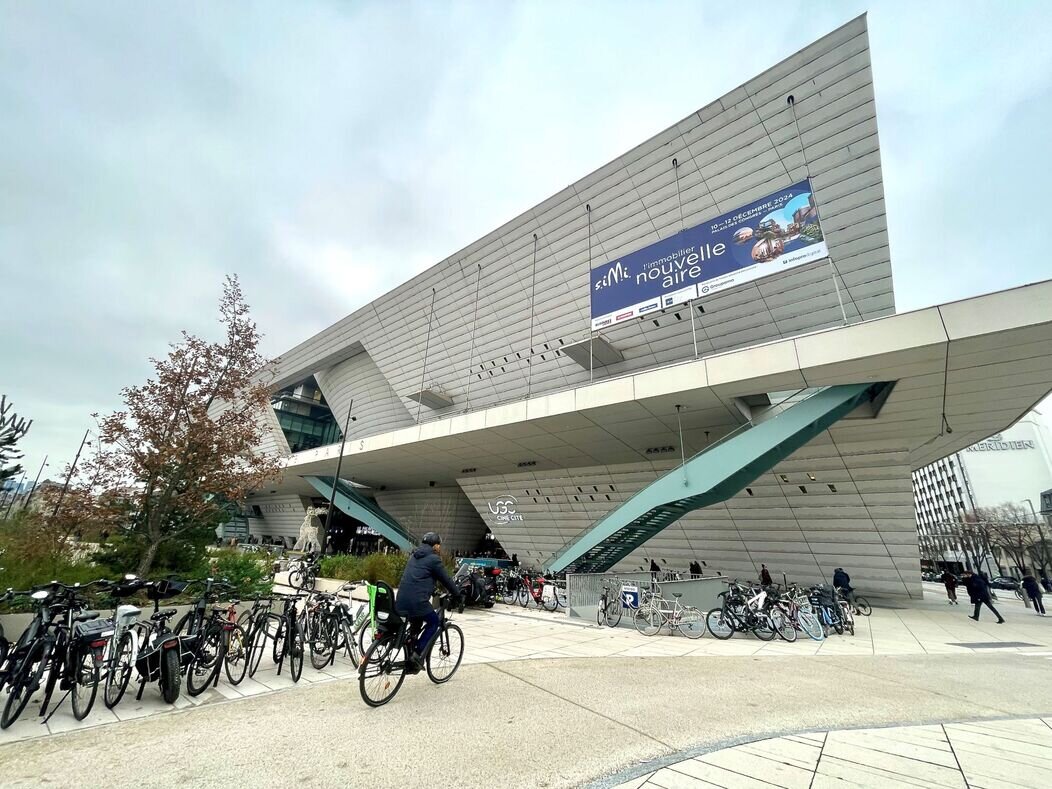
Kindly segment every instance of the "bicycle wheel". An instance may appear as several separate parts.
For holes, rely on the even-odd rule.
[[[181,682],[181,659],[180,650],[176,648],[162,650],[160,668],[159,685],[163,700],[169,704],[173,704],[179,695]]]
[[[541,589],[541,601],[545,610],[554,611],[558,608],[558,601],[556,589],[553,584]]]
[[[303,588],[304,580],[304,572],[301,568],[297,568],[290,571],[288,575],[288,585],[295,589],[299,589]]]
[[[556,603],[557,607],[568,608],[568,593],[561,587],[557,586],[554,588]]]
[[[825,640],[824,629],[821,623],[815,615],[809,611],[800,610],[797,614],[797,619],[801,628],[812,640],[819,641]]]
[[[859,596],[855,596],[855,606],[858,614],[864,616],[870,616],[872,612],[872,607],[866,598]]]
[[[620,598],[614,598],[607,601],[605,613],[605,623],[610,627],[617,627],[623,615],[623,607]]]
[[[311,664],[315,669],[320,670],[326,667],[332,660],[337,647],[338,633],[342,632],[342,628],[338,619],[332,616],[324,618],[321,622],[316,624],[309,645]]]
[[[209,627],[204,633],[196,646],[194,654],[186,670],[186,687],[189,694],[196,697],[206,689],[218,673],[220,666],[220,657],[223,646],[223,631],[218,627]]]
[[[642,607],[636,610],[634,617],[634,624],[638,632],[645,635],[650,636],[656,635],[660,630],[662,625],[662,616],[654,607]]]
[[[730,639],[736,631],[735,625],[728,615],[726,617],[722,608],[710,610],[706,616],[706,624],[709,631],[715,638],[722,640]]]
[[[80,652],[70,651],[68,659],[73,662],[74,681],[71,690],[71,703],[75,719],[81,721],[90,713],[97,695],[99,680],[99,670],[92,649],[86,649]]]
[[[795,626],[788,616],[781,610],[781,609],[775,608],[769,615],[779,637],[786,642],[796,642],[798,635]]]
[[[359,650],[357,640],[354,635],[352,621],[345,619],[337,624],[338,631],[341,633],[340,640],[340,648],[334,648],[334,653],[343,648],[356,669],[360,664],[362,652]]]
[[[263,653],[266,651],[266,643],[268,636],[266,622],[262,621],[257,621],[250,647],[250,652],[248,664],[248,673],[249,677],[253,677],[259,667]]]
[[[274,631],[272,635],[273,640],[272,651],[272,659],[275,664],[279,663],[285,657],[286,647],[287,648],[285,635],[286,629],[286,622],[284,616],[280,616],[272,619],[268,622],[268,627],[273,627]]]
[[[372,707],[378,707],[390,701],[404,682],[405,674],[404,662],[396,660],[400,652],[392,649],[392,641],[378,639],[373,641],[363,658],[359,671],[359,687],[363,702]]]
[[[598,604],[596,616],[597,626],[603,626],[606,613],[606,598],[601,596]]]
[[[364,656],[368,648],[374,639],[374,633],[371,621],[368,617],[365,622],[358,627],[357,634],[357,639],[359,650],[359,655]]]
[[[224,669],[229,682],[233,685],[238,685],[244,678],[247,670],[250,655],[249,644],[245,630],[238,625],[234,625],[231,630],[225,631],[226,643],[226,652],[224,658]]]
[[[104,689],[104,703],[107,709],[112,709],[121,701],[130,681],[134,668],[134,634],[130,631],[124,631],[116,647],[107,672]]]
[[[752,631],[757,638],[764,641],[770,641],[774,639],[776,634],[776,629],[768,613],[760,612],[756,616]]]
[[[846,603],[842,603],[840,612],[844,630],[853,636],[854,634],[854,619],[852,614],[850,605]]]
[[[693,639],[698,639],[702,637],[706,630],[706,622],[700,611],[696,608],[692,607],[684,607],[681,612],[679,621],[677,626],[681,633],[688,638]]]
[[[530,599],[530,594],[525,586],[518,588],[517,600],[520,606],[527,609]]]
[[[29,650],[16,668],[12,669],[8,685],[8,695],[0,721],[0,729],[6,729],[17,720],[32,696],[39,687],[41,678],[46,669],[52,650],[52,643],[39,639]]]
[[[456,624],[447,624],[432,643],[426,656],[426,669],[429,679],[436,684],[441,684],[449,680],[459,667],[464,651],[464,638],[461,630]]]
[[[830,616],[832,620],[832,626],[838,635],[842,635],[844,631],[844,626],[842,618],[836,613],[830,612]]]
[[[298,627],[294,627],[290,635],[289,642],[286,648],[287,650],[291,677],[294,682],[298,682],[302,674],[304,658],[304,654],[306,650],[303,633]]]

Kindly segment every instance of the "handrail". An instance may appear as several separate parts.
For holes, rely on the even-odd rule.
[[[655,479],[666,477],[681,469],[695,459],[734,438],[745,433],[757,424],[754,419],[746,422],[687,458]],[[783,400],[779,405],[792,401],[793,405],[806,401],[823,391],[828,387],[813,388],[805,387],[794,391],[791,395]],[[565,543],[551,554],[551,560],[562,554],[587,535],[589,530],[586,528]],[[631,497],[614,509],[626,506],[631,502],[644,494],[651,483],[645,485]],[[813,389],[806,396],[798,400],[793,399],[798,395],[809,390]]]

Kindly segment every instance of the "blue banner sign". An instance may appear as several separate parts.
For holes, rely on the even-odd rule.
[[[805,180],[730,212],[718,216],[595,269],[591,273],[591,316],[593,329],[599,329],[770,275],[829,256],[810,182]]]

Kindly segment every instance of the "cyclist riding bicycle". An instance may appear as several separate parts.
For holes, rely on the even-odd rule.
[[[440,560],[441,540],[437,533],[429,532],[422,537],[421,545],[414,550],[407,564],[398,587],[395,609],[402,617],[423,619],[424,625],[411,658],[415,668],[408,673],[417,673],[424,665],[423,653],[428,643],[439,627],[439,616],[430,603],[436,581],[447,588],[459,607],[461,603],[461,594]]]

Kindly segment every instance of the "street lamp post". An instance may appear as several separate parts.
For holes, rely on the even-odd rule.
[[[1030,508],[1034,522],[1037,527],[1043,554],[1045,558],[1045,563],[1049,563],[1048,543],[1047,545],[1040,520],[1038,517],[1032,501],[1028,498],[1021,500],[1026,502]]]
[[[24,470],[18,480],[10,491],[10,497],[5,499],[6,509],[4,517],[6,519],[8,518],[16,500],[17,496],[21,489],[21,485],[25,478],[26,473]]]
[[[357,420],[351,414],[354,400],[352,396],[348,405],[347,415],[342,433],[337,465],[334,477],[330,498],[329,510],[326,520],[326,542],[328,542],[328,534],[330,527],[335,523],[335,497],[342,468],[342,462],[345,445],[350,423]]]
[[[46,455],[37,474],[32,487],[26,500],[23,505],[22,509],[26,510],[31,502],[44,467],[48,465],[47,460],[48,456]]]

